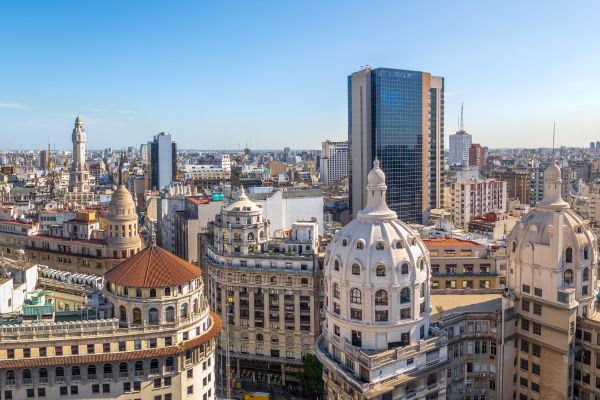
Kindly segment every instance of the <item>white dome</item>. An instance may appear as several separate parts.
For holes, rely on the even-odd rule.
[[[257,212],[261,212],[262,214],[262,209],[256,205],[257,204],[249,199],[244,190],[243,185],[240,190],[240,193],[235,201],[229,204],[226,208],[227,211],[236,211]]]
[[[326,251],[324,273],[327,302],[326,313],[331,322],[328,326],[331,331],[334,324],[340,328],[340,336],[351,340],[353,331],[362,333],[362,348],[380,350],[418,342],[419,338],[427,336],[429,321],[429,278],[430,270],[428,252],[419,235],[403,222],[395,218],[395,214],[388,209],[385,200],[385,176],[376,163],[369,176],[368,191],[377,185],[381,193],[369,194],[369,204],[357,217],[338,232]],[[383,180],[374,180],[382,175]]]
[[[373,168],[369,173],[367,179],[367,183],[371,186],[375,186],[384,185],[386,181],[386,177],[384,173],[380,168],[380,164],[378,160],[376,159],[373,164]]]

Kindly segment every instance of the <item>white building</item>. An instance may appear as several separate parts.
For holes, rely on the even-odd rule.
[[[327,141],[322,142],[321,165],[321,180],[326,185],[330,185],[348,176],[348,141]]]
[[[468,180],[452,184],[451,188],[453,220],[457,226],[466,227],[468,223],[473,217],[482,216],[488,213],[493,212],[502,213],[506,212],[507,200],[507,185],[506,181],[488,179],[486,180]]]
[[[248,196],[258,205],[263,208],[265,216],[271,223],[269,229],[270,236],[275,237],[280,236],[284,230],[289,230],[294,222],[302,220],[306,221],[314,219],[319,223],[319,232],[324,232],[324,201],[322,191],[314,189],[292,189],[276,190],[266,193],[260,191],[256,194],[251,187]]]
[[[69,188],[70,192],[83,193],[89,192],[90,186],[89,171],[86,162],[85,148],[86,140],[86,133],[80,116],[78,115],[76,119],[74,128],[72,133],[73,157],[69,178]]]
[[[472,142],[472,136],[462,129],[457,132],[449,136],[449,154],[448,163],[451,165],[469,165],[469,150],[471,146]]]
[[[409,393],[420,394],[412,398],[443,399],[446,394],[446,371],[443,365],[447,359],[446,337],[433,336],[430,332],[429,318],[430,306],[429,287],[430,269],[428,251],[418,234],[397,218],[396,213],[388,208],[385,200],[387,188],[384,174],[376,160],[367,180],[367,204],[354,220],[340,230],[326,250],[324,272],[324,285],[326,296],[324,308],[326,321],[323,326],[323,332],[317,341],[316,355],[323,364],[326,397],[349,399],[399,399]],[[349,394],[339,398],[338,393]]]
[[[221,168],[225,171],[231,172],[231,162],[230,155],[228,154],[224,154],[222,155],[221,164]]]
[[[176,172],[176,144],[171,139],[171,135],[162,132],[154,136],[154,141],[148,143],[149,152],[150,176],[150,186],[159,190],[168,186],[174,179]]]

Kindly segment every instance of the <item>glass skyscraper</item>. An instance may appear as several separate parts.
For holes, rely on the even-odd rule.
[[[443,132],[444,82],[442,77],[433,77],[427,72],[382,68],[365,68],[348,76],[348,137],[349,141],[350,201],[353,215],[366,205],[366,177],[374,159],[378,158],[386,175],[388,185],[387,200],[389,207],[395,211],[402,220],[412,223],[428,223],[430,209],[442,207],[443,183]]]

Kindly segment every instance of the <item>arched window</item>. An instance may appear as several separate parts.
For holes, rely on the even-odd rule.
[[[182,303],[180,307],[180,318],[188,318],[188,304],[186,303]]]
[[[175,317],[174,316],[174,307],[170,306],[166,308],[165,313],[165,318],[167,322],[174,322]]]
[[[56,367],[55,372],[55,376],[58,377],[64,377],[64,371],[63,367]]]
[[[583,271],[582,276],[582,280],[585,282],[589,280],[589,268],[586,267]]]
[[[348,240],[344,239],[342,241],[342,246],[345,247],[347,246],[347,241]]]
[[[399,239],[397,242],[396,240],[395,247],[397,249],[402,249],[403,246],[401,241]]]
[[[264,338],[263,334],[259,334],[261,333],[257,334],[256,335],[256,341],[259,342],[263,342]]]
[[[249,241],[253,241],[254,239],[254,235],[251,231],[249,234],[248,232],[247,239]]]
[[[8,370],[6,373],[6,380],[9,381],[14,381],[15,377],[15,372],[12,370]]]
[[[276,284],[277,280],[276,276],[271,276],[270,279],[270,283]]]
[[[156,298],[156,289],[152,288],[151,290],[150,288],[150,298]]]
[[[336,259],[334,262],[334,269],[337,271],[339,271],[340,267],[340,263],[339,260]]]
[[[46,368],[40,368],[39,371],[39,378],[41,379],[48,378],[48,372]]]
[[[104,364],[103,369],[103,373],[106,374],[112,374],[112,365],[110,364]]]
[[[400,295],[400,303],[409,303],[410,301],[410,289],[407,287],[406,287],[402,289]]]
[[[22,375],[23,375],[23,379],[31,379],[32,375],[31,377],[31,370],[29,369],[24,369]]]
[[[388,305],[388,294],[385,290],[381,289],[375,292],[375,305],[378,306],[384,306]]]
[[[564,271],[563,276],[563,282],[568,285],[573,284],[573,271],[570,269],[568,269]]]
[[[235,233],[234,234],[234,240],[241,240],[241,234],[237,232]]]
[[[360,240],[358,241],[357,241],[356,245],[356,249],[364,249],[364,241]]]
[[[588,260],[589,258],[589,250],[588,246],[585,246],[583,252],[583,256],[584,260]]]
[[[134,308],[133,311],[133,324],[142,324],[142,314],[140,309],[138,308]]]
[[[404,275],[408,275],[409,273],[409,267],[408,263],[403,263],[401,266],[401,274]]]
[[[151,325],[157,325],[159,324],[158,311],[156,308],[151,308],[148,312],[148,323]]]
[[[136,361],[134,365],[134,369],[136,372],[141,371],[143,371],[143,362],[141,361]]]
[[[376,244],[376,249],[379,250],[384,250],[384,243],[382,241],[378,241]]]
[[[378,265],[376,268],[376,276],[384,277],[386,275],[385,270],[385,266],[381,265]]]
[[[341,298],[340,297],[340,294],[339,287],[338,283],[334,283],[332,289],[333,297],[337,299]]]
[[[128,375],[128,367],[127,363],[123,362],[119,364],[119,373],[120,377],[127,377]]]
[[[152,359],[150,362],[150,369],[153,370],[157,370],[159,367],[159,363],[158,359]]]
[[[127,321],[127,319],[126,315],[127,311],[125,307],[124,306],[120,306],[119,309],[119,317],[120,321],[125,322]]]
[[[512,243],[512,252],[514,253],[516,252],[517,244],[514,240]]]
[[[255,276],[255,283],[260,284],[262,281],[262,277],[260,275],[256,275],[258,276]]]
[[[168,287],[164,289],[164,295],[167,296],[171,296],[171,289]]]
[[[569,247],[566,249],[565,258],[566,263],[572,263],[573,261],[573,252],[571,247]]]
[[[94,365],[88,365],[87,370],[88,378],[96,375],[96,366]]]
[[[73,366],[71,369],[71,376],[74,377],[79,377],[81,375],[81,371],[79,366]]]
[[[350,292],[350,302],[356,304],[361,304],[362,302],[362,295],[361,291],[357,288],[352,288]]]
[[[199,303],[197,298],[196,297],[193,301],[193,313],[196,314],[199,312]]]
[[[424,270],[424,266],[425,264],[424,259],[420,259],[419,262],[419,268],[420,270]]]
[[[353,276],[354,275],[360,275],[360,267],[357,263],[353,263],[351,268]]]
[[[243,275],[240,275],[240,282],[244,283],[247,282],[247,276],[245,274],[241,274]]]

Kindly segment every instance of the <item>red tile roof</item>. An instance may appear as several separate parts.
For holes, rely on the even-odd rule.
[[[89,364],[109,362],[126,361],[150,358],[155,358],[178,354],[190,349],[196,348],[208,342],[217,336],[221,330],[222,326],[222,322],[219,316],[212,312],[210,314],[213,320],[213,325],[206,333],[183,343],[173,346],[153,349],[123,352],[81,355],[44,357],[23,359],[10,359],[0,360],[0,369],[13,368],[38,367],[61,366],[76,364]]]
[[[482,246],[481,244],[473,241],[468,240],[464,240],[453,238],[434,238],[430,239],[424,239],[423,241],[428,248],[437,247],[475,247]]]
[[[171,287],[194,280],[201,276],[201,269],[163,249],[161,247],[153,245],[146,248],[116,266],[105,274],[105,280],[114,284],[128,287],[141,288]]]

